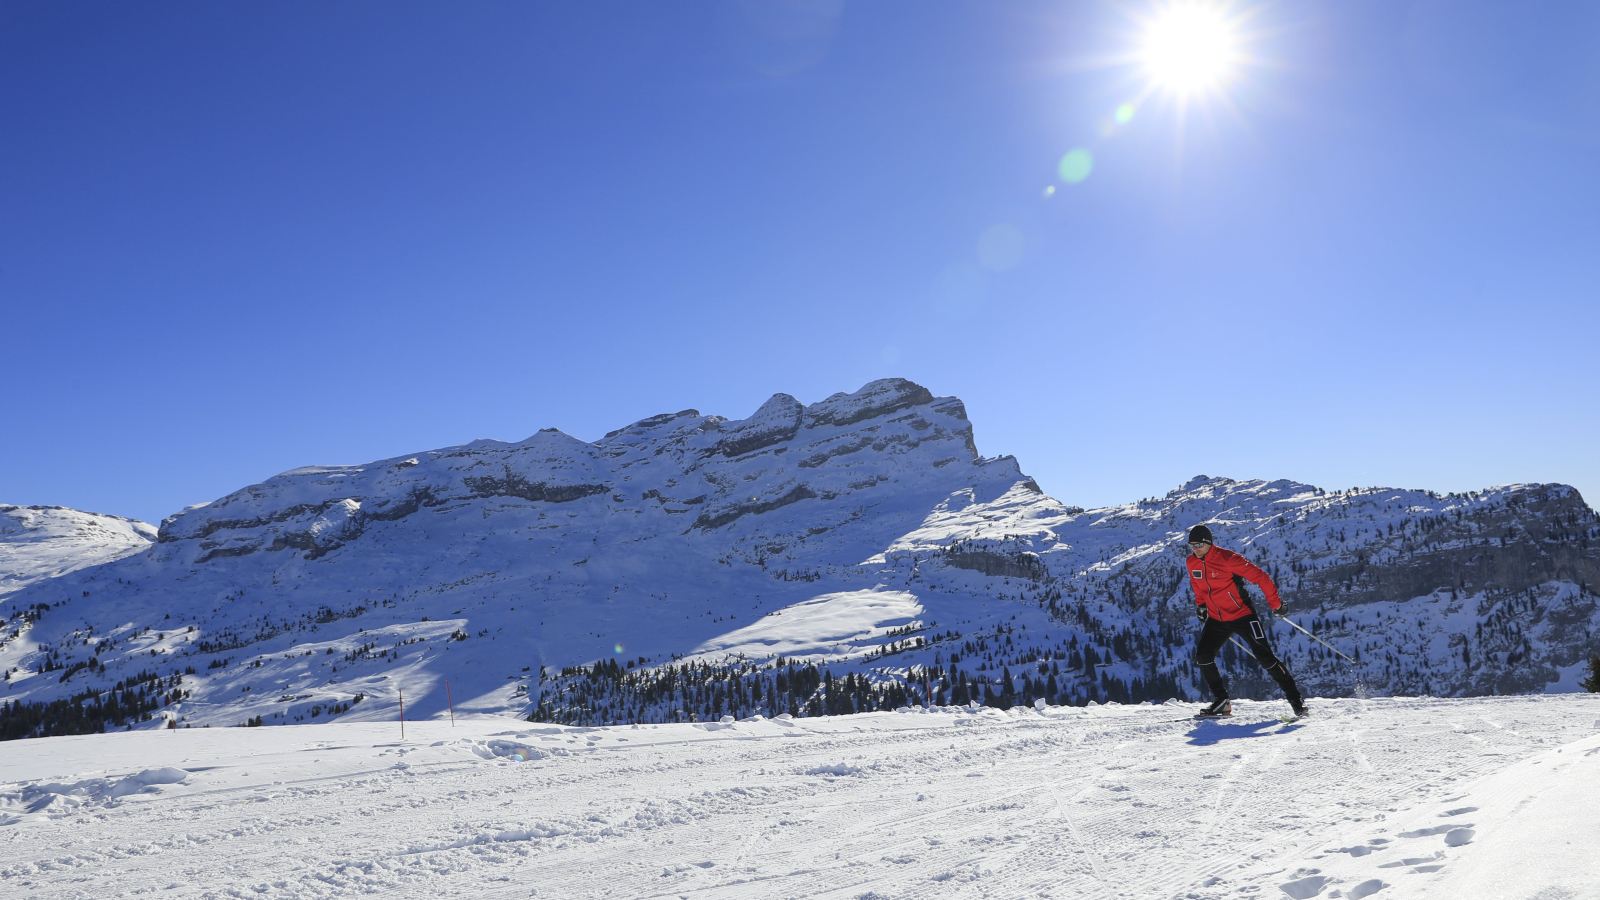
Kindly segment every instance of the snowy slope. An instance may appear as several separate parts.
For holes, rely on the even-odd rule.
[[[155,527],[137,520],[53,506],[16,506],[0,504],[0,602],[5,602],[7,596],[37,582],[88,567],[106,563],[148,548],[158,532]]]
[[[1320,701],[1312,724],[1284,729],[1274,717],[1281,704],[1243,704],[1230,722],[1175,721],[1193,708],[1170,706],[913,710],[840,717],[604,728],[537,727],[493,717],[408,724],[403,742],[393,722],[265,729],[203,729],[53,738],[0,744],[0,894],[20,900],[90,897],[251,898],[431,897],[516,898],[1191,898],[1256,897],[1486,900],[1600,897],[1592,851],[1600,840],[1600,703],[1592,694],[1512,698]]]
[[[1319,693],[1348,693],[1360,683],[1382,693],[1472,694],[1575,689],[1577,673],[1600,648],[1600,614],[1592,587],[1600,582],[1600,520],[1570,486],[1510,485],[1461,496],[1380,487],[1331,492],[1291,481],[1239,481],[1201,476],[1160,498],[1089,511],[1064,506],[1047,496],[1016,491],[995,502],[942,510],[889,548],[881,559],[899,566],[930,563],[946,574],[955,567],[1011,576],[1061,618],[1101,632],[1133,635],[1126,678],[1183,680],[1189,664],[1169,633],[1192,631],[1192,596],[1184,578],[1186,528],[1207,522],[1221,544],[1237,550],[1270,572],[1288,602],[1290,615],[1359,662],[1351,667],[1312,641],[1283,627],[1278,633],[1302,675]]]
[[[663,661],[703,646],[756,619],[825,594],[873,591],[878,579],[857,564],[921,522],[929,510],[958,490],[989,500],[1028,481],[1011,457],[979,458],[962,404],[905,381],[888,379],[808,405],[778,394],[747,419],[733,421],[689,410],[645,419],[590,444],[549,429],[516,444],[484,441],[357,466],[299,468],[165,520],[156,546],[137,556],[39,585],[12,601],[11,617],[46,603],[49,608],[0,654],[11,701],[45,702],[159,674],[163,699],[181,686],[185,722],[232,724],[263,714],[276,723],[310,720],[334,705],[354,704],[349,716],[385,715],[406,690],[418,712],[527,710],[543,669],[605,658]],[[158,690],[150,678],[139,679],[147,697]]]
[[[685,411],[648,418],[589,443],[550,429],[515,444],[487,440],[360,465],[300,468],[168,518],[146,552],[34,584],[5,603],[4,687],[0,737],[87,727],[158,727],[168,716],[185,725],[359,721],[393,717],[403,696],[411,714],[505,713],[567,723],[652,722],[892,708],[913,700],[1014,705],[1201,696],[1189,657],[1195,630],[1182,568],[1184,528],[1201,521],[1275,574],[1299,622],[1357,660],[1353,666],[1279,623],[1273,637],[1312,693],[1455,695],[1575,689],[1583,662],[1600,649],[1600,521],[1571,487],[1518,484],[1461,497],[1379,488],[1330,493],[1305,484],[1198,477],[1163,497],[1096,511],[1067,506],[1044,494],[1011,457],[981,457],[962,402],[893,378],[807,405],[780,393],[742,421]],[[1229,648],[1222,658],[1240,696],[1275,697],[1270,683]]]

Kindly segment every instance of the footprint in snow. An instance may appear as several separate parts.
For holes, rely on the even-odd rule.
[[[1294,900],[1309,900],[1322,892],[1332,879],[1326,876],[1319,875],[1300,879],[1279,885],[1280,889]]]
[[[1399,836],[1403,838],[1418,838],[1439,835],[1455,830],[1469,831],[1473,826],[1469,823],[1461,826],[1445,825],[1415,830],[1408,832],[1402,832]]]
[[[1379,868],[1388,868],[1411,867],[1416,872],[1435,872],[1441,870],[1444,866],[1444,851],[1438,851],[1433,856],[1405,858],[1395,862],[1381,864]]]
[[[1280,886],[1283,891],[1291,897],[1301,900],[1318,896],[1332,879],[1326,877],[1319,876],[1297,880]],[[1375,878],[1364,881],[1345,891],[1335,890],[1325,896],[1329,898],[1348,898],[1356,900],[1370,896],[1390,886],[1381,880]]]

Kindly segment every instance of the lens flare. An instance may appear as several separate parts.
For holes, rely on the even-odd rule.
[[[1133,118],[1136,110],[1133,104],[1129,103],[1124,103],[1117,107],[1114,114],[1115,121],[1120,125],[1128,124]]]
[[[983,307],[988,297],[988,282],[982,269],[977,266],[962,263],[951,265],[940,272],[935,279],[932,292],[932,300],[935,311],[944,317],[956,320],[965,319]]]
[[[1070,184],[1077,184],[1086,179],[1092,171],[1094,164],[1093,157],[1089,150],[1082,148],[1077,148],[1064,155],[1059,162],[1058,171],[1061,179]]]
[[[1025,238],[1019,229],[1009,224],[999,224],[988,229],[980,236],[977,247],[977,252],[980,263],[984,268],[994,271],[1005,271],[1015,266],[1021,259],[1025,250]]]
[[[1149,24],[1142,53],[1143,61],[1155,82],[1166,88],[1185,93],[1217,88],[1225,79],[1235,60],[1234,36],[1227,18],[1218,7],[1202,3],[1182,3],[1171,6]]]
[[[614,652],[619,655],[625,652],[625,649],[623,644],[619,642],[614,645]]]

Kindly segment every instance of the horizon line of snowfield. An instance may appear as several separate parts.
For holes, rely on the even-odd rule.
[[[154,889],[174,898],[465,894],[485,898],[582,896],[601,871],[610,896],[756,898],[776,896],[1192,896],[1206,900],[1263,892],[1298,898],[1584,896],[1600,889],[1589,855],[1600,839],[1600,701],[1593,694],[1467,699],[1323,699],[1307,722],[1283,725],[1276,702],[1241,701],[1230,719],[1195,722],[1192,704],[933,708],[825,717],[597,727],[528,724],[485,715],[409,722],[403,743],[395,722],[270,729],[203,729],[74,736],[0,744],[0,831],[10,836],[0,889],[19,898],[134,895]]]

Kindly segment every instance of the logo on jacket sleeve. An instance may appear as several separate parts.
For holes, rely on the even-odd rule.
[[[1198,579],[1204,578],[1203,570],[1191,570],[1192,577]]]

